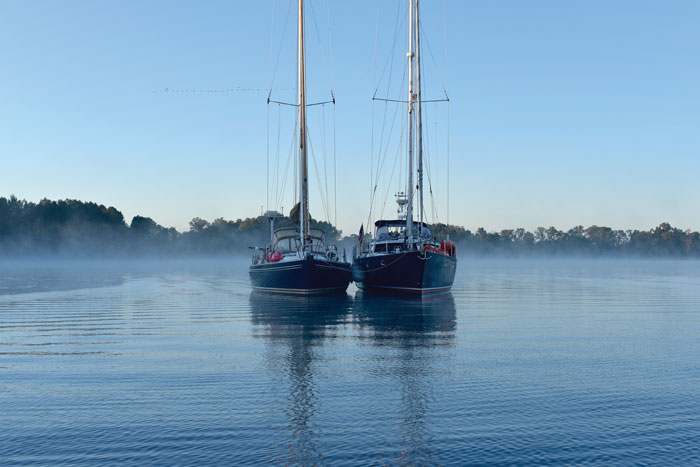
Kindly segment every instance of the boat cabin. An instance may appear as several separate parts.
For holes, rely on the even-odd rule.
[[[301,243],[299,229],[291,227],[283,227],[275,230],[273,234],[273,251],[278,251],[283,254],[296,253],[301,250]],[[326,247],[325,242],[325,234],[321,229],[315,228],[310,228],[307,238],[312,253],[321,253],[325,254]]]
[[[402,251],[406,242],[406,221],[399,219],[397,220],[380,220],[375,222],[375,236],[371,246],[371,251],[375,253],[381,253],[386,252],[388,253]],[[432,237],[430,227],[423,222],[421,231],[423,242],[430,241]],[[413,222],[413,236],[415,241],[419,241],[419,222]]]

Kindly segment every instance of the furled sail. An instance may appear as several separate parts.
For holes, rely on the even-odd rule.
[[[290,210],[289,217],[290,221],[293,226],[298,226],[300,222],[300,203],[296,203],[292,209]],[[313,221],[313,219],[309,214],[309,219]]]
[[[292,225],[296,226],[299,224],[300,218],[299,219],[300,211],[300,203],[296,203],[290,211],[289,216],[290,222],[291,220]]]

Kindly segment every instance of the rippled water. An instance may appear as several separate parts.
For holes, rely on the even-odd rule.
[[[347,296],[306,299],[251,294],[244,262],[165,262],[152,264],[46,263],[13,263],[0,265],[0,465],[160,464],[164,465],[245,464],[411,465],[440,464],[699,464],[700,460],[700,263],[689,261],[519,261],[462,259],[453,293],[421,301],[365,296],[351,287]]]

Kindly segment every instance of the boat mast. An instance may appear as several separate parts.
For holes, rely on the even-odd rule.
[[[304,21],[304,4],[303,0],[299,0],[298,5],[298,71],[299,127],[299,148],[300,170],[300,232],[302,251],[305,251],[307,244],[307,239],[309,232],[309,210],[308,187],[308,177],[306,123],[305,67]]]
[[[418,142],[417,154],[418,160],[418,179],[419,201],[419,218],[420,222],[418,228],[420,240],[422,238],[423,223],[424,217],[423,188],[423,161],[422,130],[421,95],[422,89],[420,75],[421,70],[420,59],[420,33],[419,10],[419,0],[415,0],[415,18],[416,30],[415,34],[416,46],[416,86],[417,90],[416,101],[417,138]]]
[[[413,229],[412,209],[413,203],[413,128],[414,124],[413,119],[413,102],[414,98],[413,81],[413,75],[414,55],[413,51],[414,35],[414,0],[409,0],[409,50],[407,54],[409,60],[408,73],[408,90],[409,94],[408,103],[408,165],[407,196],[408,200],[406,222],[406,231],[407,247],[411,248],[413,244],[413,237],[412,235]]]

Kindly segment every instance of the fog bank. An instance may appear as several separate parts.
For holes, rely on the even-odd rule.
[[[46,257],[67,258],[135,258],[248,257],[252,247],[265,245],[269,239],[269,219],[263,216],[234,220],[216,219],[210,222],[200,218],[191,219],[189,231],[182,232],[159,225],[150,218],[136,215],[128,225],[119,209],[94,203],[75,200],[29,202],[12,197],[0,199],[0,258]],[[448,237],[457,244],[459,255],[520,257],[524,256],[645,257],[700,258],[700,233],[676,228],[665,222],[649,230],[616,230],[602,226],[576,226],[567,230],[540,227],[533,232],[520,228],[489,232],[482,228],[472,232],[461,227],[435,223],[432,228],[433,234],[439,239]],[[329,243],[338,243],[350,259],[353,247],[358,245],[357,234],[341,237],[341,232],[329,223],[313,220],[312,225],[323,230]],[[280,217],[275,220],[277,228],[291,225],[289,218]]]

